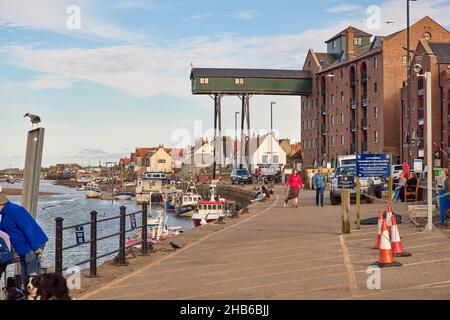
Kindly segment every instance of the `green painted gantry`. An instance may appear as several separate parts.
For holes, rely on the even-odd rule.
[[[242,101],[241,126],[240,163],[240,167],[243,168],[244,124],[247,123],[247,131],[250,132],[250,97],[253,95],[268,95],[297,96],[310,95],[312,92],[312,77],[310,71],[294,70],[262,69],[230,69],[208,68],[193,68],[190,75],[192,91],[193,95],[208,95],[214,99],[214,126],[215,136],[213,174],[214,180],[216,175],[216,141],[222,141],[221,132],[221,100],[224,95],[234,95],[239,97]],[[247,165],[250,170],[248,148],[245,149]],[[219,148],[219,157],[221,162],[223,158],[222,155],[223,148]]]

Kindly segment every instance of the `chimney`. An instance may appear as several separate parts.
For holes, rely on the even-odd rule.
[[[352,27],[350,25],[347,30],[347,44],[346,48],[347,52],[346,51],[347,60],[351,60],[354,59],[355,55],[354,50],[354,32]]]

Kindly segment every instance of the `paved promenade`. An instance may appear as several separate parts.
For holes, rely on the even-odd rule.
[[[399,227],[405,249],[414,255],[408,258],[398,258],[404,265],[399,268],[383,269],[381,273],[381,290],[368,290],[366,284],[368,277],[367,266],[378,259],[378,251],[370,249],[376,238],[376,226],[364,226],[358,231],[352,222],[352,234],[340,236],[340,207],[331,207],[328,198],[326,208],[315,207],[314,192],[306,191],[301,194],[301,204],[298,209],[282,208],[283,188],[277,187],[275,199],[252,205],[248,214],[243,215],[238,219],[228,220],[219,230],[215,224],[204,230],[195,230],[195,239],[185,243],[186,239],[180,238],[175,241],[184,246],[182,250],[171,252],[156,260],[149,260],[130,269],[117,267],[120,273],[112,280],[92,287],[77,298],[85,299],[238,299],[450,299],[450,246],[449,231],[437,230],[431,233],[422,232],[406,219]],[[384,204],[362,204],[362,218],[377,216],[377,209],[384,209]],[[352,219],[356,207],[352,204]]]

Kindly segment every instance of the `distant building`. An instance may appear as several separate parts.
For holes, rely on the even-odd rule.
[[[448,146],[450,146],[450,39],[446,42],[434,42],[433,37],[427,41],[423,38],[418,42],[413,59],[413,64],[420,63],[424,71],[430,71],[432,78],[432,135],[434,166],[443,167],[448,167]],[[425,165],[427,161],[426,156],[427,145],[426,138],[426,124],[427,120],[426,105],[427,97],[426,86],[426,82],[423,77],[419,77],[414,73],[412,79],[410,109],[410,133],[408,133],[408,119],[405,106],[407,99],[407,84],[405,81],[402,90],[402,107],[401,112],[402,116],[399,125],[404,135],[399,139],[399,143],[404,145],[402,157],[410,163],[415,159],[422,159]],[[409,152],[407,147],[408,143],[411,146]]]
[[[326,41],[328,52],[320,53],[310,49],[306,58],[303,70],[310,71],[313,76],[312,95],[302,97],[301,108],[302,147],[305,166],[324,165],[335,160],[338,156],[359,153],[391,153],[395,162],[400,162],[406,156],[401,152],[406,143],[402,136],[400,122],[402,106],[401,91],[402,84],[407,78],[407,67],[409,63],[406,52],[403,48],[406,44],[406,29],[387,36],[374,36],[351,26]],[[423,18],[411,26],[411,44],[417,44],[421,38],[431,42],[449,42],[450,33],[435,21],[428,16]]]
[[[246,145],[249,151],[249,163],[252,170],[253,170],[257,167],[270,165],[283,167],[286,163],[286,153],[272,134],[268,132],[268,134],[261,136],[257,136],[251,139]],[[244,165],[246,164],[245,157],[243,158]],[[238,161],[240,158],[240,151],[238,154]]]
[[[214,160],[214,148],[211,144],[206,141],[202,141],[201,145],[197,145],[197,147],[193,146],[190,147],[190,151],[185,159],[184,164],[194,166],[200,168],[204,168],[208,167],[212,165]]]
[[[156,147],[158,148],[153,148],[144,156],[143,161],[144,166],[146,169],[146,171],[155,172],[172,172],[173,170],[172,162],[172,158],[170,154],[166,150],[163,146]]]

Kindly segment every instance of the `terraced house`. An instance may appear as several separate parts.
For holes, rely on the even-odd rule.
[[[302,70],[312,72],[312,94],[301,98],[303,160],[305,167],[334,163],[337,156],[358,153],[391,153],[395,162],[402,161],[401,127],[402,93],[403,82],[407,80],[408,53],[402,48],[406,46],[406,29],[387,36],[374,36],[351,26],[326,41],[327,53],[319,53],[310,48]],[[450,42],[450,33],[427,15],[409,28],[413,47],[422,39],[435,42]]]

